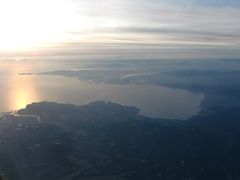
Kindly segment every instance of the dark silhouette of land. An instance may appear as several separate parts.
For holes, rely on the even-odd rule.
[[[204,110],[197,116],[187,121],[154,119],[138,115],[138,108],[128,107],[108,102],[96,102],[83,106],[79,106],[44,102],[28,105],[26,109],[18,111],[18,115],[40,115],[40,120],[30,116],[8,116],[6,121],[0,121],[0,167],[10,180],[36,180],[41,179],[50,180],[54,179],[71,180],[79,179],[90,180],[112,180],[116,179],[129,180],[161,179],[165,180],[200,179],[209,180],[216,179],[221,180],[236,179],[240,177],[240,140],[240,116],[238,107],[215,108]]]

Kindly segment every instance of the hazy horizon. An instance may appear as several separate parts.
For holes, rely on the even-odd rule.
[[[238,58],[240,54],[240,38],[239,34],[240,28],[240,3],[236,0],[227,1],[217,0],[182,0],[151,0],[147,1],[143,0],[108,0],[100,1],[92,0],[88,1],[78,0],[44,0],[40,1],[34,0],[10,0],[8,1],[0,1],[0,19],[2,23],[0,31],[0,50],[1,60],[12,58],[19,59],[27,57],[35,58],[41,56],[58,56],[67,58],[72,56],[76,58],[93,55],[98,56],[107,56],[112,58],[120,56],[124,58],[142,58],[142,57],[167,59],[176,58],[198,59],[221,58]]]
[[[240,180],[240,34],[240,0],[0,0],[0,156],[0,180],[160,180]]]

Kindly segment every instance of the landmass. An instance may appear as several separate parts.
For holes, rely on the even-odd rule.
[[[43,180],[114,180],[154,180],[159,179],[168,180],[199,179],[209,180],[216,179],[221,180],[236,179],[240,178],[240,130],[240,108],[236,106],[228,107],[218,107],[202,110],[200,114],[186,121],[161,119],[155,119],[139,115],[139,110],[134,107],[129,107],[109,102],[100,101],[81,106],[45,102],[29,104],[25,109],[17,111],[17,115],[11,114],[5,115],[5,120],[0,120],[0,167],[3,178],[10,180]]]

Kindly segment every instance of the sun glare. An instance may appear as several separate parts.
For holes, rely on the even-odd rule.
[[[0,50],[18,50],[38,47],[39,46],[43,46],[60,41],[63,41],[66,37],[65,32],[70,29],[75,15],[74,12],[74,7],[69,1],[65,0],[4,0],[0,0],[0,20],[1,24],[0,33]]]
[[[24,89],[17,91],[15,102],[13,105],[12,109],[17,110],[21,109],[26,107],[26,105],[32,103],[32,100],[35,98],[31,97],[35,94],[31,91],[28,91],[32,89],[27,89],[30,87],[28,87],[25,89]]]
[[[8,110],[15,111],[13,110],[18,110],[26,107],[26,105],[39,100],[38,98],[38,94],[35,80],[33,76],[27,76],[15,75],[22,71],[23,72],[30,72],[32,69],[30,65],[29,66],[27,65],[23,66],[17,63],[15,63],[8,67],[9,68],[9,72],[8,72],[10,75],[5,86],[8,87],[7,96],[8,106]]]

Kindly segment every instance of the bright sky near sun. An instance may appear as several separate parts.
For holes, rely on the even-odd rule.
[[[0,53],[19,51],[29,51],[32,49],[41,48],[60,47],[61,52],[68,54],[74,53],[80,49],[90,49],[95,50],[99,48],[115,52],[116,49],[128,49],[133,50],[139,49],[143,52],[155,49],[159,53],[168,52],[169,54],[176,53],[181,49],[187,54],[204,53],[219,53],[230,54],[234,57],[239,55],[240,41],[240,4],[238,0],[225,1],[219,0],[116,0],[28,0],[0,0],[0,20],[1,24],[0,33]]]
[[[64,31],[71,27],[71,20],[73,20],[74,12],[74,8],[71,4],[66,1],[62,0],[0,0],[0,20],[1,24],[0,33],[0,48],[3,49],[15,49],[13,50],[29,48],[36,46],[43,45],[47,43],[58,41],[64,39]]]

